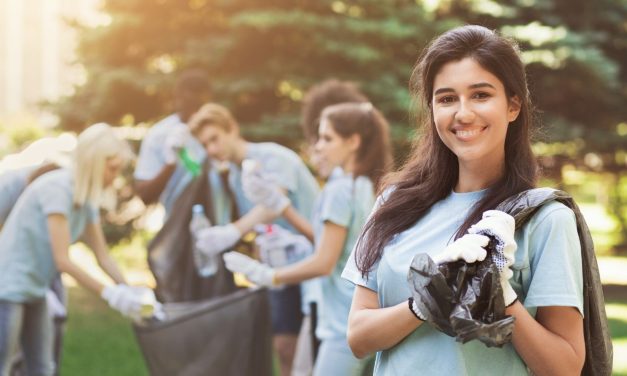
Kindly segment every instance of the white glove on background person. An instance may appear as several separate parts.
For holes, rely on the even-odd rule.
[[[225,250],[226,250],[235,245],[242,235],[235,225],[231,224],[221,226],[214,226],[200,230],[196,235],[196,241],[195,246],[204,253],[209,256],[216,255]]]
[[[140,311],[140,317],[134,317],[135,320],[146,319],[152,317],[159,319],[164,319],[164,312],[163,307],[161,303],[157,301],[156,297],[153,290],[147,287],[139,286],[129,286],[135,296],[140,302],[141,306]]]
[[[468,263],[472,263],[484,260],[487,253],[484,247],[489,243],[489,238],[486,236],[475,234],[466,234],[447,246],[443,251],[433,256],[432,259],[436,264],[440,264],[462,260]]]
[[[279,185],[267,176],[263,174],[258,163],[252,160],[245,160],[242,165],[242,188],[247,199],[257,205],[263,205],[276,214],[282,213],[289,205],[290,201]]]
[[[110,307],[116,310],[122,314],[133,319],[139,319],[141,312],[141,302],[138,295],[128,285],[122,284],[106,286],[101,293],[101,297],[108,303]]]
[[[166,164],[176,164],[178,158],[178,154],[185,145],[190,136],[189,130],[185,126],[185,128],[182,127],[171,132],[167,137],[164,143],[164,157]]]
[[[495,210],[490,210],[483,213],[482,220],[471,226],[468,232],[474,234],[491,235],[497,240],[496,251],[492,253],[492,258],[499,271],[501,285],[503,290],[505,305],[509,306],[516,300],[517,296],[508,280],[514,275],[511,267],[515,260],[515,253],[517,246],[514,236],[515,230],[515,221],[513,217],[501,211]]]
[[[248,280],[256,284],[256,285],[270,287],[274,285],[274,277],[275,271],[269,266],[238,252],[230,251],[232,252],[226,252],[223,256],[226,268],[233,272],[244,274]]]

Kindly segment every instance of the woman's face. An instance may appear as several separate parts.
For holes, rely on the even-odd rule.
[[[442,67],[434,78],[432,106],[433,117],[438,134],[442,141],[457,157],[461,167],[469,164],[486,168],[500,168],[504,162],[505,139],[509,123],[515,120],[520,110],[520,102],[517,97],[511,99],[507,97],[503,84],[497,77],[482,67],[473,58],[465,58],[461,60],[449,62]]]
[[[319,139],[315,146],[315,150],[319,159],[318,163],[322,164],[329,171],[338,166],[344,168],[354,153],[354,146],[351,138],[343,138],[335,131],[331,123],[324,117],[321,121],[319,129]]]
[[[110,186],[118,175],[119,175],[121,171],[124,166],[124,161],[119,157],[110,157],[105,161],[103,180],[103,186],[106,187]]]

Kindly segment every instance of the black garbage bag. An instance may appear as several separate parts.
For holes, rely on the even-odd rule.
[[[612,374],[613,356],[613,349],[608,327],[604,298],[598,265],[591,235],[582,213],[573,199],[568,193],[550,188],[539,188],[522,192],[504,201],[496,208],[508,213],[516,219],[516,228],[523,226],[538,210],[543,205],[549,202],[558,201],[570,208],[575,215],[582,254],[584,322],[583,320],[584,337],[586,348],[586,358],[581,375],[597,376],[608,376]]]
[[[202,173],[193,180],[185,189],[176,201],[167,220],[164,225],[148,245],[148,264],[157,284],[155,292],[159,301],[163,303],[196,301],[224,295],[236,291],[232,273],[226,269],[221,259],[216,273],[208,277],[203,277],[198,274],[194,261],[193,252],[193,240],[189,228],[193,205],[198,204],[203,205],[205,213],[212,223],[216,223],[213,206],[211,199],[211,187],[208,182],[207,176],[210,168],[210,162],[207,158],[204,163]]]
[[[270,317],[267,290],[263,289],[243,289],[229,295],[204,301],[164,304],[166,320],[146,322],[134,325],[135,333],[150,372],[151,376],[196,376],[207,375],[244,376],[249,375],[272,376],[272,351]]]
[[[425,253],[417,254],[412,261],[408,277],[409,283],[413,285],[412,292],[414,300],[420,311],[432,326],[463,343],[477,338],[490,347],[499,347],[510,341],[513,328],[514,318],[505,314],[505,306],[498,271],[490,255],[494,248],[494,240],[490,241],[487,248],[488,254],[483,261],[470,264],[460,261],[438,265]]]

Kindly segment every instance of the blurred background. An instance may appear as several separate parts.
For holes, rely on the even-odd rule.
[[[627,108],[627,0],[369,0],[355,1],[297,0],[0,0],[0,172],[38,163],[52,155],[71,151],[75,133],[92,123],[104,121],[119,127],[120,131],[136,148],[149,125],[173,111],[172,88],[176,73],[192,66],[209,72],[215,100],[229,107],[241,124],[245,138],[257,141],[273,140],[300,152],[305,145],[299,121],[303,93],[313,84],[331,77],[355,82],[392,123],[396,160],[402,162],[415,135],[417,112],[407,89],[410,72],[423,46],[437,34],[458,25],[477,22],[518,40],[528,72],[532,99],[538,109],[534,148],[543,169],[542,184],[562,188],[575,196],[592,230],[606,291],[607,308],[615,347],[615,374],[627,375]],[[78,287],[71,290],[71,311],[61,372],[66,375],[83,374],[85,369],[93,369],[92,375],[135,375],[147,373],[128,324]],[[121,199],[120,210],[108,216],[107,237],[115,255],[138,280],[151,283],[145,264],[145,244],[155,229],[157,211],[147,209],[133,195],[127,181],[117,182]],[[86,264],[94,261],[77,245],[72,252]]]

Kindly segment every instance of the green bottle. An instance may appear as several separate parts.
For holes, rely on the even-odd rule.
[[[183,164],[184,168],[194,177],[200,176],[201,170],[201,164],[193,159],[186,148],[182,148],[178,154],[180,159]]]

